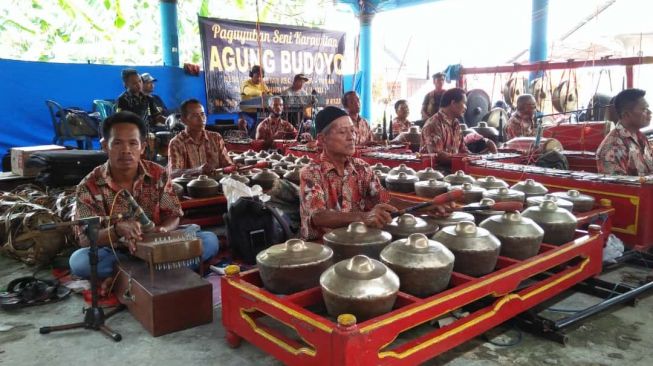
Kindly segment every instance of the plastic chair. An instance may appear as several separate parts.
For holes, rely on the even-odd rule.
[[[99,113],[102,120],[103,121],[108,117],[115,113],[115,106],[114,102],[107,100],[94,99],[93,103],[95,110]]]
[[[75,140],[79,149],[86,149],[90,150],[93,149],[92,137],[88,136],[72,136],[70,129],[65,117],[65,112],[62,106],[53,100],[46,100],[46,105],[50,113],[51,118],[54,131],[54,137],[52,141],[53,144],[62,145],[67,141],[71,140]]]

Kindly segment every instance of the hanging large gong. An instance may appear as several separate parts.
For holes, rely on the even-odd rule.
[[[605,94],[597,93],[592,98],[588,105],[587,114],[587,120],[590,121],[615,121],[619,118],[616,118],[616,111],[612,102],[613,97]]]
[[[467,109],[464,115],[464,120],[468,127],[475,127],[482,118],[489,111],[490,107],[490,99],[487,93],[481,89],[474,89],[467,92]]]
[[[491,110],[486,116],[485,121],[487,122],[488,126],[493,127],[498,129],[503,127],[507,124],[509,117],[507,112],[503,108],[497,107]]]
[[[526,89],[527,81],[524,77],[515,77],[508,80],[504,86],[502,91],[504,99],[504,101],[514,109],[518,106],[516,105],[517,99],[520,95],[524,94]]]
[[[555,88],[552,95],[552,104],[556,111],[561,112],[566,112],[575,110],[579,108],[578,101],[578,94],[576,82],[572,80],[564,81]]]
[[[551,105],[551,92],[548,79],[545,75],[544,77],[533,79],[530,84],[530,90],[535,99],[538,112],[539,111],[544,111],[549,109]]]

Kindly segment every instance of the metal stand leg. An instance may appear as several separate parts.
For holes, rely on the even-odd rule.
[[[54,332],[82,328],[101,331],[112,339],[117,342],[121,340],[122,336],[114,331],[104,324],[106,319],[114,315],[126,307],[121,305],[112,310],[105,316],[103,308],[98,306],[97,270],[98,258],[97,237],[99,229],[100,217],[89,217],[91,218],[80,220],[86,224],[85,232],[90,241],[89,259],[91,270],[91,279],[90,277],[92,300],[91,307],[84,309],[84,322],[66,324],[57,326],[41,327],[39,330],[40,334],[48,334]]]

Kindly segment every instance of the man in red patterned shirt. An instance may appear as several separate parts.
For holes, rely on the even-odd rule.
[[[177,229],[182,212],[179,201],[173,191],[165,169],[153,162],[140,160],[140,156],[145,148],[144,140],[146,133],[146,126],[140,117],[132,112],[117,112],[103,122],[103,138],[102,146],[108,155],[108,162],[97,167],[81,181],[76,190],[76,201],[73,219],[80,219],[95,216],[113,216],[131,213],[131,208],[127,200],[121,192],[125,191],[131,195],[155,225],[154,231],[165,232]],[[141,224],[134,217],[109,223],[103,222],[97,238],[98,249],[98,277],[105,280],[101,289],[105,290],[113,275],[116,258],[109,245],[113,244],[122,257],[123,250],[132,253],[136,250],[136,242],[142,239]],[[89,238],[76,226],[76,235],[81,248],[74,252],[69,260],[72,274],[86,279],[91,275],[88,254]],[[202,240],[203,252],[202,259],[208,259],[218,252],[218,242],[215,234],[206,232],[197,232],[198,237]],[[195,226],[186,230],[196,232],[199,228]]]
[[[282,119],[281,115],[283,112],[283,99],[277,95],[273,97],[269,98],[268,102],[270,111],[269,117],[260,122],[256,131],[256,139],[259,140],[271,141],[275,139],[294,139],[297,135],[297,131],[294,126],[287,121]]]
[[[516,137],[529,136],[535,136],[536,131],[534,118],[536,110],[536,99],[530,94],[523,94],[518,97],[516,102],[517,106],[517,110],[508,121],[505,127],[505,135],[506,141],[510,140]]]
[[[216,169],[234,164],[228,154],[224,141],[219,133],[205,130],[206,116],[202,104],[196,99],[188,99],[181,104],[181,118],[186,126],[185,130],[176,136],[170,141],[168,149],[168,170],[172,179],[185,173],[192,175],[207,174]]]
[[[349,91],[343,95],[341,102],[347,112],[353,123],[356,135],[356,146],[366,146],[374,143],[374,136],[368,121],[363,118],[360,114],[360,99],[355,91]]]
[[[300,175],[300,197],[301,237],[307,240],[319,239],[328,230],[348,225],[353,222],[364,222],[367,226],[381,228],[392,220],[391,213],[414,204],[403,200],[392,199],[372,171],[369,165],[360,159],[352,157],[355,151],[355,129],[351,119],[346,112],[336,107],[328,106],[316,115],[316,129],[318,140],[323,147],[323,151],[320,157],[302,169]],[[438,214],[445,214],[447,206],[437,206],[434,212]]]
[[[396,114],[396,118],[392,122],[392,133],[395,138],[403,132],[408,132],[412,124],[408,118],[409,112],[410,112],[408,104],[405,99],[401,99],[395,103],[394,107]]]
[[[640,176],[653,174],[653,154],[649,142],[640,129],[649,125],[651,120],[651,111],[645,97],[645,91],[638,89],[627,89],[620,92],[614,99],[615,109],[619,118],[615,128],[606,136],[597,151],[597,169],[599,173],[617,175],[623,175]]]
[[[453,154],[470,153],[464,142],[462,131],[458,119],[463,116],[466,110],[466,95],[464,90],[459,88],[454,88],[446,91],[442,96],[440,107],[439,111],[426,121],[422,130],[421,146],[420,151],[423,153],[428,153],[437,154],[438,162],[449,163]]]

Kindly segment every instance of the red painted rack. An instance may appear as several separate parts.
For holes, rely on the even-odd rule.
[[[602,268],[602,250],[604,242],[598,226],[591,225],[588,232],[578,231],[575,240],[559,247],[543,244],[539,255],[523,261],[500,257],[495,271],[478,279],[454,272],[448,290],[427,298],[419,298],[403,293],[399,294],[393,312],[357,324],[337,322],[315,309],[323,306],[319,287],[286,296],[278,296],[270,293],[262,287],[258,269],[239,274],[237,267],[222,279],[222,321],[227,333],[227,343],[236,348],[243,338],[288,365],[339,366],[398,365],[415,365],[434,357],[467,341],[532,307],[558,294],[585,279],[599,274]],[[478,303],[482,299],[490,299],[490,303],[441,328],[431,327],[428,322],[470,304]],[[425,331],[397,346],[393,342],[405,332],[418,327]],[[272,320],[285,326],[286,332],[270,324]]]

